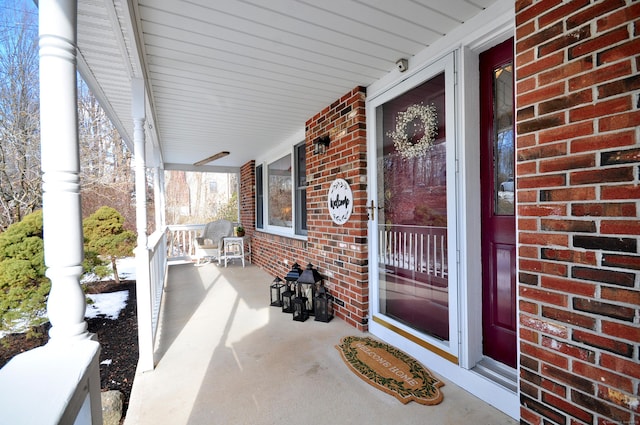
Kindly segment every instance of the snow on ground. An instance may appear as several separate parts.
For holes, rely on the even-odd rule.
[[[105,317],[114,320],[118,318],[121,310],[125,308],[128,300],[128,291],[122,291],[120,292],[101,294],[90,294],[86,296],[92,300],[92,303],[87,305],[85,318]],[[135,280],[136,276],[135,257],[129,257],[117,260],[117,264],[119,277],[123,280]],[[30,326],[29,322],[24,321],[16,323],[11,331],[0,331],[0,340],[9,333],[17,333],[26,332]],[[82,277],[82,283],[86,283],[99,280],[98,276],[93,275]],[[114,275],[108,275],[101,280],[112,280]]]
[[[86,318],[105,317],[109,319],[114,320],[118,318],[121,310],[126,307],[128,299],[128,291],[118,291],[118,292],[98,294],[88,294],[87,297],[93,302],[87,305],[85,316]],[[129,258],[118,259],[117,263],[118,273],[121,280],[135,280],[135,257],[127,257]],[[103,280],[110,280],[114,277],[112,275],[104,278]]]
[[[128,299],[129,293],[128,291],[118,291],[118,292],[95,294],[88,294],[87,296],[92,302],[87,305],[85,316],[87,318],[104,317],[115,321],[119,316],[121,310],[125,308]]]
[[[128,258],[117,259],[116,262],[119,276],[121,280],[136,280],[136,266],[135,257],[126,257]],[[113,273],[101,278],[92,273],[88,273],[83,275],[81,279],[81,283],[87,283],[99,281],[104,281],[113,280]],[[109,264],[109,268],[111,267]]]
[[[121,279],[130,280],[136,280],[136,264],[135,257],[128,257],[126,258],[118,259],[117,262],[118,274]]]
[[[25,333],[29,330],[30,326],[30,322],[26,320],[20,319],[12,322],[12,326],[10,330],[0,330],[0,339],[4,338],[7,335],[13,333]]]

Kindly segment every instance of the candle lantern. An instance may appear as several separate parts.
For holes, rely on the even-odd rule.
[[[302,270],[298,263],[294,263],[292,266],[291,270],[287,273],[284,279],[287,281],[288,285],[291,286],[297,281],[300,276],[302,272]]]
[[[295,293],[289,289],[286,289],[282,294],[282,312],[285,313],[292,313],[293,311],[293,300],[295,297]]]
[[[318,290],[316,296],[314,297],[314,301],[315,321],[328,322],[333,318],[334,314],[333,299],[335,298],[330,294],[328,292],[323,285]]]
[[[294,309],[293,302],[296,295],[295,283],[298,279],[300,275],[301,271],[300,266],[296,263],[294,263],[291,270],[287,274],[285,277],[286,284],[285,285],[285,290],[282,294],[282,313],[293,313]]]
[[[270,298],[271,302],[270,303],[271,306],[282,307],[283,304],[282,299],[282,293],[285,286],[282,279],[278,277],[276,277],[270,286]]]
[[[309,313],[307,309],[307,298],[302,296],[296,296],[293,301],[293,320],[303,322],[307,320],[309,316]]]
[[[307,309],[310,315],[314,315],[314,299],[318,288],[322,286],[322,282],[323,278],[317,270],[313,268],[313,264],[309,263],[298,279],[298,284],[300,287],[301,296],[306,297],[307,301]]]

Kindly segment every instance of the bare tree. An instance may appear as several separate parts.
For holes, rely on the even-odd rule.
[[[4,5],[0,17],[0,232],[4,231],[10,224],[18,222],[26,215],[42,207],[42,184],[40,162],[38,44],[37,9],[27,2],[18,3],[14,6]],[[132,169],[132,156],[118,132],[83,81],[78,79],[78,105],[83,216],[87,217],[103,205],[113,207],[125,217],[125,228],[135,229],[134,176]]]
[[[79,82],[78,91],[78,105],[81,171],[83,217],[87,217],[103,206],[108,206],[117,210],[125,219],[125,228],[131,230],[135,229],[135,205],[133,201],[135,181],[132,171],[132,156],[126,145],[102,108],[83,82]]]
[[[167,194],[166,205],[166,219],[169,224],[203,223],[218,219],[238,220],[238,196],[237,192],[238,180],[238,175],[233,173],[189,172],[172,170],[165,172],[166,190]]]
[[[23,5],[21,9],[5,8],[0,20],[0,231],[4,231],[10,224],[21,220],[24,216],[41,207],[41,189],[39,121],[38,64],[37,31],[37,16],[35,10]]]

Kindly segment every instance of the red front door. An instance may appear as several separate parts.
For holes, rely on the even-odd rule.
[[[516,367],[516,243],[515,220],[515,154],[513,76],[513,38],[480,54],[481,137],[481,166],[482,226],[483,322],[483,354],[512,367]]]

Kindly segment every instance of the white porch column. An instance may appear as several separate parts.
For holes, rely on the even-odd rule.
[[[161,209],[160,213],[161,217],[161,222],[162,226],[167,226],[166,217],[166,193],[165,176],[165,172],[164,168],[159,168],[160,178],[160,182],[161,204]]]
[[[0,423],[72,424],[102,425],[99,365],[100,346],[87,331],[85,316],[85,297],[80,285],[83,255],[83,241],[79,175],[80,171],[76,93],[76,41],[77,7],[76,0],[39,0],[40,119],[41,141],[41,166],[43,173],[43,233],[46,274],[52,283],[47,306],[48,317],[52,325],[49,343],[16,356],[0,370]],[[44,401],[34,408],[33,400]]]
[[[164,194],[165,196],[164,187],[164,170],[158,165],[154,170],[154,196],[155,218],[155,226],[156,230],[162,229],[166,223],[165,221],[164,212],[165,201]]]
[[[88,338],[87,325],[84,319],[86,304],[79,280],[82,273],[83,243],[81,204],[80,196],[78,127],[76,92],[76,0],[41,0],[39,4],[40,84],[41,147],[43,179],[43,215],[45,263],[47,267],[46,275],[50,278],[52,286],[48,301],[48,316],[52,325],[50,336],[52,342]]]
[[[135,77],[132,81],[132,114],[134,126],[134,149],[135,171],[136,207],[136,219],[138,247],[142,247],[147,248],[147,225],[146,202],[146,178],[145,139],[144,124],[146,117],[144,100],[145,96],[144,81]]]
[[[148,371],[154,368],[151,281],[150,268],[150,252],[148,248],[147,223],[146,181],[145,138],[144,126],[145,118],[145,92],[143,79],[134,79],[132,81],[132,111],[134,126],[135,187],[136,191],[136,208],[137,246],[135,250],[136,262],[136,286],[138,329],[139,357],[138,369],[142,371]]]

